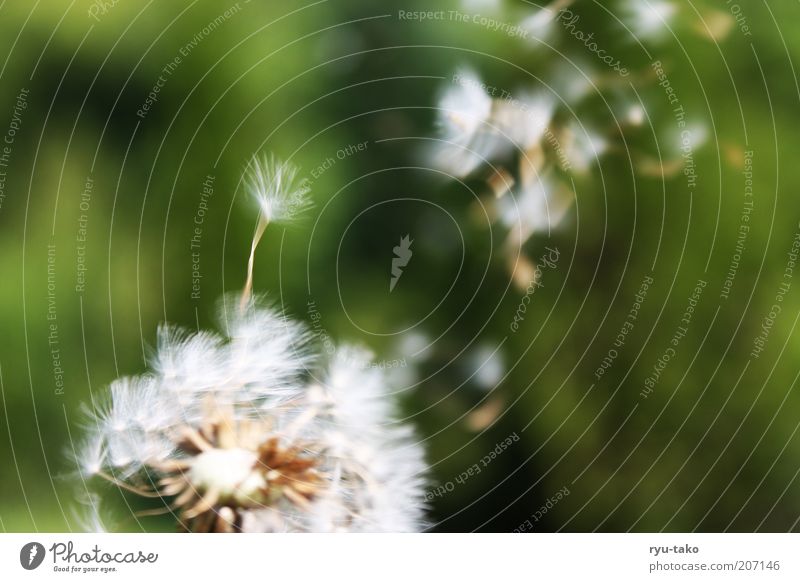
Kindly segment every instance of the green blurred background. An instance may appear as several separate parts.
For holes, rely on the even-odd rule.
[[[273,152],[298,164],[311,180],[315,209],[294,227],[269,230],[257,257],[256,288],[311,325],[308,301],[314,301],[319,328],[335,339],[367,343],[383,361],[404,359],[409,366],[393,371],[405,411],[425,441],[436,487],[453,483],[452,491],[430,496],[434,531],[512,531],[528,521],[534,531],[797,530],[800,513],[800,398],[796,387],[800,350],[796,335],[799,283],[783,276],[800,225],[797,57],[800,49],[797,2],[739,1],[752,36],[735,25],[719,42],[697,33],[698,7],[731,13],[725,3],[685,3],[667,39],[638,43],[616,18],[615,4],[579,1],[571,8],[605,48],[635,71],[631,83],[604,86],[571,113],[583,121],[609,125],[639,95],[653,123],[631,133],[587,176],[576,178],[577,207],[551,236],[537,235],[525,248],[534,259],[553,246],[561,251],[558,267],[547,271],[517,334],[508,329],[524,291],[512,286],[505,261],[496,254],[504,235],[476,220],[471,188],[481,191],[481,181],[449,182],[431,168],[424,147],[436,131],[436,101],[457,67],[468,65],[492,86],[533,91],[583,67],[599,67],[581,43],[557,29],[547,44],[524,41],[470,22],[403,20],[398,10],[480,11],[514,22],[536,12],[536,4],[508,2],[492,13],[487,3],[324,1],[309,4],[186,2],[48,3],[7,0],[0,5],[0,135],[17,119],[0,210],[0,389],[0,528],[5,531],[80,530],[72,450],[82,431],[81,405],[119,376],[143,373],[159,322],[215,328],[218,298],[241,287],[256,212],[243,195],[239,176],[255,152]],[[691,194],[681,173],[662,179],[646,169],[646,156],[669,155],[674,118],[649,64],[661,60],[690,118],[708,127],[708,141],[694,152],[699,184]],[[674,334],[698,278],[708,282],[688,330],[650,397],[639,393]],[[744,150],[753,150],[754,204],[741,260],[727,300],[720,296],[736,248],[742,216]],[[647,275],[654,279],[633,330],[607,373],[595,378]],[[388,293],[392,248],[409,233],[415,253],[396,289]],[[750,354],[782,283],[791,283],[759,357]],[[214,181],[195,261],[191,242],[206,177]],[[454,480],[514,433],[520,437],[476,475]],[[149,111],[137,115],[161,76],[163,85]],[[193,265],[202,275],[199,294],[192,295]],[[565,486],[568,495],[532,519]],[[337,151],[365,142],[365,149],[337,157]],[[171,73],[163,70],[183,50],[186,54]],[[140,524],[123,520],[119,528],[136,530]],[[472,375],[499,345],[498,355]]]

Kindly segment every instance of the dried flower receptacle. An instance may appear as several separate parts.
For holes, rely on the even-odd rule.
[[[177,432],[181,436],[177,446],[186,456],[180,459],[156,463],[150,468],[161,476],[158,481],[158,492],[165,497],[176,496],[171,507],[180,512],[181,524],[187,531],[204,532],[227,532],[240,530],[242,526],[242,511],[275,504],[283,500],[305,509],[324,484],[316,469],[317,461],[311,452],[300,446],[284,442],[282,437],[271,435],[265,423],[245,419],[237,422],[229,416],[221,416],[198,430],[186,425]]]

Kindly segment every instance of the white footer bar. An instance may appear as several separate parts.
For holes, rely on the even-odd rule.
[[[575,580],[611,580],[615,581],[722,580],[800,580],[800,535],[792,534],[417,534],[413,535],[233,534],[0,534],[0,580],[172,580],[179,582],[198,580],[217,580],[224,582],[259,580],[287,582],[291,580],[403,582],[438,580],[497,582]]]

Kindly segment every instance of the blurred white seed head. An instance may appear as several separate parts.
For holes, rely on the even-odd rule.
[[[527,33],[525,37],[531,40],[544,41],[549,40],[552,34],[556,14],[546,8],[544,8],[522,20],[518,26]]]
[[[697,120],[689,120],[681,132],[680,137],[680,148],[682,152],[686,152],[687,148],[698,149],[705,145],[709,138],[709,127],[705,122]]]
[[[574,193],[564,182],[556,179],[550,171],[522,183],[515,195],[502,198],[499,202],[500,220],[510,230],[509,243],[513,249],[524,243],[535,233],[547,233],[560,225],[574,202]]]
[[[555,98],[550,94],[539,93],[534,95],[528,94],[521,94],[517,99],[496,99],[493,118],[494,124],[503,135],[516,149],[527,149],[539,143],[552,120],[556,107]]]
[[[499,11],[502,5],[502,0],[461,0],[461,6],[464,10],[471,11],[482,11],[495,12]]]
[[[492,99],[487,93],[480,78],[473,71],[466,69],[459,70],[442,95],[439,104],[439,124],[445,139],[461,142],[470,140],[478,130],[482,128],[489,118],[492,106]]]
[[[528,32],[531,38],[544,41],[549,39],[553,32],[555,22],[573,2],[575,0],[553,0],[551,3],[538,9],[535,13],[527,17],[520,23],[520,27],[527,32]]]
[[[665,36],[673,20],[677,14],[679,6],[672,0],[624,0],[621,6],[623,18],[633,34],[639,39],[652,40],[659,40]]]
[[[582,174],[587,173],[590,169],[608,149],[608,140],[590,128],[583,126],[576,121],[572,121],[567,126],[562,134],[565,152],[571,168],[577,173]]]
[[[271,156],[254,156],[249,164],[246,179],[246,186],[250,194],[258,203],[263,216],[269,222],[280,223],[290,221],[312,205],[309,196],[310,188],[307,181],[299,179],[299,168],[288,162],[283,162]]]
[[[708,142],[710,131],[706,123],[697,119],[687,119],[684,126],[678,129],[674,124],[662,130],[659,139],[659,148],[665,161],[676,160],[682,163],[692,161],[695,154]]]
[[[490,121],[493,102],[480,78],[471,70],[461,69],[454,76],[443,92],[438,103],[437,122],[441,141],[434,145],[432,155],[436,165],[444,171],[457,177],[463,177],[469,174],[493,155],[497,141],[487,125]]]
[[[552,73],[552,78],[549,83],[553,94],[557,95],[562,102],[572,105],[576,105],[592,94],[600,91],[598,85],[601,81],[601,77],[596,69],[596,65],[583,57],[574,57],[570,66],[562,66]]]
[[[427,361],[433,354],[433,346],[431,338],[425,332],[412,329],[399,336],[396,346],[398,352],[404,356],[422,362]]]
[[[471,376],[471,380],[480,388],[487,391],[494,389],[502,379],[506,372],[506,367],[504,362],[503,353],[499,346],[484,343],[479,345],[469,352],[467,359],[467,370]]]
[[[634,103],[627,107],[623,119],[628,123],[635,127],[643,125],[647,118],[647,113],[640,103]]]

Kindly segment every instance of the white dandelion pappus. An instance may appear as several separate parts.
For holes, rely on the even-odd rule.
[[[162,334],[152,374],[137,379],[123,379],[112,384],[109,404],[97,411],[95,430],[84,453],[86,466],[130,490],[149,496],[175,497],[170,506],[180,514],[180,526],[189,531],[416,531],[423,525],[425,466],[421,449],[409,428],[396,422],[393,401],[382,370],[372,366],[368,351],[341,346],[318,382],[309,379],[309,367],[316,367],[307,332],[275,311],[252,301],[242,314],[237,310],[222,311],[228,332],[225,337],[213,337],[207,332],[184,336],[172,330]],[[205,358],[214,363],[215,371],[185,364]]]
[[[264,156],[260,157],[254,156],[249,165],[246,180],[246,187],[252,197],[258,202],[261,212],[268,222],[283,223],[291,220],[312,205],[308,196],[310,189],[306,180],[299,180],[299,168],[291,163],[281,161],[272,156]]]
[[[367,509],[350,517],[348,529],[352,531],[416,531],[422,527],[424,512],[425,465],[421,447],[416,444],[410,426],[396,422],[396,408],[386,380],[384,371],[371,365],[372,355],[362,348],[344,346],[338,350],[329,366],[322,388],[327,407],[325,413],[331,423],[327,430],[327,436],[339,452],[334,474],[339,476],[336,489],[346,491],[351,503]],[[353,474],[362,479],[362,487],[353,487]],[[329,509],[338,506],[341,514],[343,504],[327,501]],[[336,522],[342,517],[328,524],[339,530]]]

